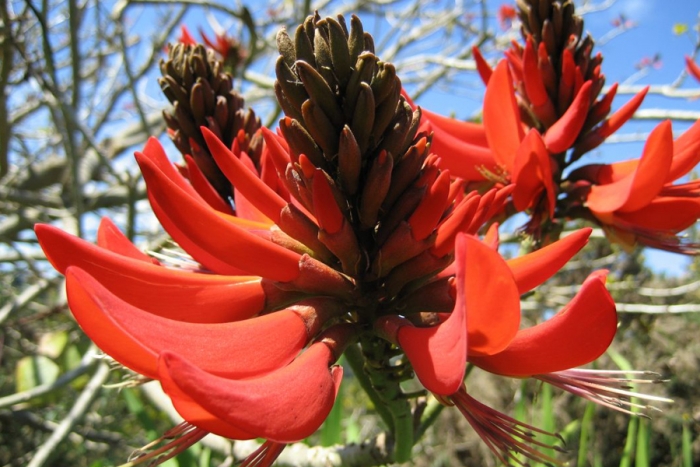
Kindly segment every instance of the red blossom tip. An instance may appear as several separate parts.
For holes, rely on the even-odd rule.
[[[607,349],[616,332],[617,326],[617,316],[614,302],[604,285],[607,271],[599,271],[593,273],[588,277],[575,297],[555,316],[538,325],[519,331],[508,347],[503,351],[495,355],[482,357],[470,357],[470,361],[489,372],[516,377],[522,377],[559,371],[583,365],[596,359]]]
[[[159,377],[168,382],[163,386],[167,393],[173,386],[198,403],[206,410],[225,422],[255,436],[281,443],[297,442],[309,436],[320,427],[333,406],[337,387],[342,377],[342,367],[332,365],[334,356],[329,346],[322,342],[314,343],[288,366],[262,377],[242,380],[232,380],[207,373],[179,355],[167,352],[162,353],[159,360]]]

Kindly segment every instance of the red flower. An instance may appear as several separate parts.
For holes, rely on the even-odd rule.
[[[695,181],[674,185],[675,181],[684,176],[700,162],[700,122],[696,122],[693,126],[677,139],[673,140],[670,121],[666,121],[657,126],[649,136],[640,159],[608,164],[588,165],[574,171],[569,178],[576,185],[572,190],[572,197],[581,194],[585,207],[616,241],[628,247],[639,243],[662,249],[679,252],[694,252],[695,245],[684,244],[676,235],[693,225],[700,216],[700,182]]]

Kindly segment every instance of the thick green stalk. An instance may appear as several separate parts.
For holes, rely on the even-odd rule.
[[[364,367],[364,359],[358,345],[350,345],[344,352],[345,357],[360,385],[372,402],[376,410],[389,430],[393,430],[393,419],[392,414],[386,408],[380,396],[374,389],[371,381],[365,372]]]

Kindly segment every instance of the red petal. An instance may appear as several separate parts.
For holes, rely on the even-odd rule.
[[[700,119],[693,124],[693,125],[674,141],[674,155],[670,170],[666,180],[667,184],[685,175],[697,165],[700,161]]]
[[[460,203],[454,210],[450,216],[448,217],[439,225],[434,245],[430,250],[433,255],[439,258],[453,251],[455,238],[459,232],[464,231],[469,227],[480,204],[481,197],[475,192],[470,192]]]
[[[280,212],[287,205],[286,201],[261,181],[259,177],[245,166],[223,143],[217,136],[205,127],[201,127],[201,131],[218,166],[235,187],[264,214],[275,223],[279,223]]]
[[[199,202],[204,203],[204,202],[192,186],[182,175],[168,158],[160,142],[154,137],[150,137],[147,142],[142,152],[137,152],[136,155],[140,154],[149,160],[169,179],[180,188]]]
[[[629,225],[646,229],[658,231],[669,231],[675,233],[679,232],[688,228],[694,224],[700,216],[700,199],[693,197],[661,197],[654,200],[646,206],[637,211],[625,213],[615,213],[615,219],[621,220],[620,226]],[[615,224],[619,223],[614,221]]]
[[[52,264],[59,272],[64,273],[69,266],[76,266],[85,270],[122,299],[137,307],[168,318],[192,322],[225,322],[245,319],[262,311],[265,304],[265,295],[259,279],[249,276],[223,276],[196,273],[167,268],[117,254],[70,235],[52,226],[39,224],[34,227],[41,246]],[[159,300],[153,300],[154,287],[164,294]]]
[[[457,283],[457,295],[454,309],[447,319],[435,326],[426,328],[419,328],[408,325],[400,328],[398,332],[398,341],[412,365],[418,378],[427,389],[435,394],[447,396],[455,393],[463,383],[466,366],[467,344],[467,327],[465,303],[465,290],[466,286],[465,273],[466,263],[460,259],[457,263],[456,279]],[[456,258],[465,258],[466,241],[463,234],[457,237],[456,246]]]
[[[691,57],[687,56],[685,58],[686,64],[686,68],[689,74],[695,78],[696,80],[700,82],[700,66],[699,66],[693,61]]]
[[[316,168],[313,172],[312,183],[312,196],[315,214],[320,228],[332,234],[337,232],[341,229],[344,220],[344,216],[337,203],[330,185],[324,171]]]
[[[117,297],[94,278],[81,269],[70,267],[66,272],[68,301],[72,312],[83,329],[101,349],[121,363],[139,373],[152,378],[157,378],[157,355],[164,351],[186,354],[191,363],[210,373],[231,378],[245,378],[262,375],[282,367],[292,361],[308,342],[310,330],[303,319],[293,311],[280,311],[255,318],[231,323],[188,323],[161,317],[130,305]],[[159,300],[163,294],[156,288],[152,296],[152,300]],[[272,335],[278,336],[273,341],[267,338]]]
[[[596,132],[600,133],[603,138],[606,138],[617,131],[620,127],[630,119],[639,107],[647,94],[649,87],[647,86],[633,97],[604,121]]]
[[[482,168],[496,172],[496,163],[493,153],[486,145],[482,146],[470,143],[463,140],[435,125],[431,121],[429,127],[433,133],[433,137],[430,149],[434,153],[440,156],[441,162],[440,167],[449,169],[453,176],[461,178],[467,181],[481,181],[485,179],[481,169]]]
[[[483,243],[487,245],[495,251],[498,251],[500,241],[498,229],[499,227],[499,222],[495,222],[490,225],[482,240]]]
[[[188,176],[190,182],[199,195],[213,208],[221,212],[229,214],[233,214],[233,211],[230,205],[225,202],[209,182],[199,167],[190,155],[184,155],[187,166]]]
[[[446,204],[450,188],[450,170],[443,170],[438,177],[432,184],[418,206],[411,215],[408,221],[411,226],[413,237],[417,240],[422,240],[428,237],[435,229],[447,206]]]
[[[160,264],[156,259],[152,258],[137,248],[118,228],[109,218],[103,217],[98,228],[97,237],[97,245],[101,247],[123,256],[153,264]]]
[[[260,238],[226,221],[208,206],[204,206],[178,188],[147,160],[136,157],[148,186],[148,191],[154,202],[154,211],[161,214],[163,225],[173,237],[175,241],[198,260],[216,272],[225,273],[231,270],[235,271],[242,270],[274,280],[284,282],[291,281],[299,275],[298,263],[300,258],[298,254]]]
[[[182,418],[191,424],[201,429],[230,439],[241,440],[249,440],[257,437],[227,423],[217,417],[205,409],[188,395],[181,391],[167,374],[162,376],[160,381],[163,391],[171,398],[173,405]]]
[[[605,287],[605,273],[599,271],[590,275],[572,301],[551,319],[533,327],[519,331],[512,343],[501,353],[487,357],[470,357],[470,361],[485,370],[493,373],[517,377],[522,377],[559,371],[583,365],[596,359],[607,349],[615,334],[617,326],[617,316],[614,302]]]
[[[484,99],[483,112],[483,117],[487,140],[497,163],[504,167],[508,172],[512,170],[515,154],[524,136],[514,92],[512,81],[507,60],[502,60],[496,67],[487,87]]]
[[[607,213],[616,211],[629,212],[640,209],[656,197],[663,186],[670,168],[673,156],[673,141],[670,121],[665,121],[658,125],[651,133],[645,145],[643,153],[636,171],[632,174],[616,182],[610,184],[593,186],[587,200],[588,207],[593,211],[599,213]]]
[[[592,228],[585,228],[577,231],[552,244],[528,254],[508,260],[507,263],[515,279],[519,294],[526,293],[543,283],[555,274],[579,251],[585,246],[592,231]]]
[[[445,117],[422,108],[421,107],[422,118],[427,120],[431,123],[432,129],[436,128],[447,133],[460,140],[476,146],[488,147],[485,130],[483,125],[452,118]]]
[[[484,84],[487,85],[493,72],[491,67],[486,61],[482,55],[477,47],[473,47],[472,50],[474,59],[476,64],[477,70]]]
[[[588,114],[590,107],[592,81],[586,81],[581,87],[575,98],[564,114],[547,130],[544,136],[544,141],[548,149],[553,153],[560,153],[569,149],[577,139]]]
[[[203,371],[176,354],[162,353],[159,363],[159,372],[163,379],[168,379],[184,393],[200,403],[204,409],[217,415],[221,420],[256,436],[279,442],[295,442],[310,436],[323,422],[333,406],[337,382],[342,376],[342,367],[329,368],[334,357],[331,351],[324,342],[316,342],[288,366],[259,378],[243,380],[232,380],[216,376]]]
[[[500,255],[474,237],[462,235],[463,247],[455,261],[464,264],[463,283],[457,285],[462,288],[462,299],[466,308],[468,337],[467,339],[469,355],[491,355],[499,352],[506,348],[517,332],[520,324],[520,306],[519,293],[509,267]]]
[[[512,177],[515,187],[512,195],[514,207],[520,211],[535,207],[540,194],[544,189],[547,195],[550,216],[553,216],[555,204],[555,195],[552,178],[550,155],[539,132],[535,129],[531,129],[523,140],[516,154]]]

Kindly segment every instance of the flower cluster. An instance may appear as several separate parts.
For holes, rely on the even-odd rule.
[[[700,123],[696,123],[675,141],[672,136],[670,121],[663,122],[651,132],[640,158],[617,163],[580,165],[580,158],[597,147],[629,120],[642,102],[649,88],[643,90],[610,115],[611,106],[617,90],[617,83],[601,96],[605,79],[601,68],[602,54],[593,55],[593,41],[589,35],[583,36],[583,20],[575,14],[573,1],[527,0],[518,3],[524,44],[515,42],[493,70],[476,48],[474,54],[480,74],[486,86],[483,111],[483,125],[462,122],[428,113],[429,127],[436,133],[432,142],[437,153],[443,155],[445,166],[468,181],[490,181],[494,186],[514,185],[508,213],[527,211],[531,217],[525,229],[540,246],[557,238],[567,219],[585,219],[602,227],[610,239],[629,249],[639,244],[686,254],[698,254],[700,245],[680,239],[678,234],[692,225],[700,216],[700,181],[674,184],[700,162]],[[694,64],[688,59],[688,68],[692,74]]]
[[[262,127],[234,93],[203,46],[175,46],[163,68],[162,88],[176,109],[166,115],[172,138],[187,160],[187,169],[176,169],[155,137],[137,155],[152,208],[163,227],[182,249],[184,261],[158,260],[139,251],[107,218],[100,224],[96,245],[42,224],[35,231],[50,263],[65,276],[69,306],[82,328],[104,352],[126,367],[160,384],[186,422],[167,434],[175,440],[133,461],[162,462],[212,432],[233,439],[265,438],[266,442],[244,465],[271,465],[286,444],[305,439],[320,427],[330,411],[343,376],[338,360],[344,351],[366,377],[395,442],[394,461],[407,461],[415,441],[415,397],[404,393],[400,383],[415,378],[444,404],[456,406],[502,462],[556,461],[536,449],[548,446],[535,437],[544,433],[480,403],[471,396],[464,381],[467,364],[506,377],[535,377],[602,404],[623,407],[628,396],[615,375],[573,369],[600,357],[616,334],[616,308],[605,286],[605,270],[590,274],[570,303],[544,323],[521,330],[520,298],[552,276],[587,243],[591,229],[583,229],[530,253],[507,261],[499,255],[497,225],[490,222],[511,204],[553,215],[556,207],[550,162],[579,137],[579,147],[589,147],[605,130],[596,123],[584,126],[593,89],[599,90],[601,76],[593,70],[582,83],[576,67],[568,87],[573,115],[564,107],[532,114],[552,117],[540,128],[524,134],[507,63],[500,64],[489,78],[486,130],[429,116],[407,102],[394,66],[379,59],[358,18],[323,18],[315,14],[298,27],[292,37],[283,31],[278,35],[275,92],[284,114],[277,133]],[[667,174],[643,199],[634,196],[613,206],[603,204],[639,190],[647,163],[591,172],[579,171],[575,181],[593,184],[585,208],[609,223],[679,188],[665,186],[689,170],[696,149],[695,140],[671,141],[667,124],[652,139],[651,155],[673,143],[679,152]],[[472,170],[464,148],[473,146],[475,155],[494,155],[509,182],[480,192],[464,189]],[[476,143],[465,141],[458,159],[449,150],[443,123],[480,134]],[[509,108],[499,110],[504,128],[492,127],[494,99]],[[536,47],[531,39],[519,59],[526,63]]]

